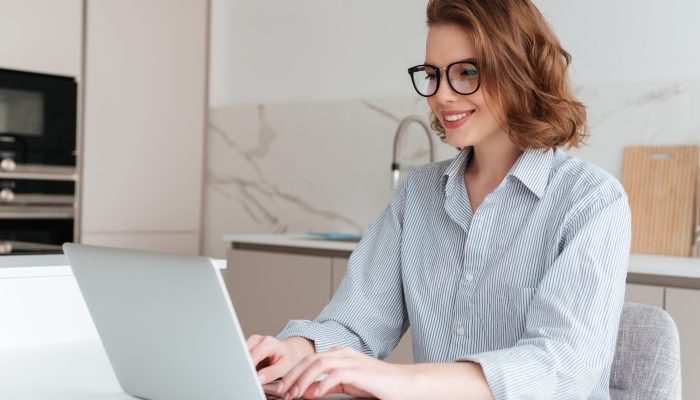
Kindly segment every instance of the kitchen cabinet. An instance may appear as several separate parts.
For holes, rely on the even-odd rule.
[[[81,242],[85,244],[132,249],[137,250],[154,250],[173,253],[192,254],[196,254],[198,250],[197,244],[199,239],[198,233],[190,232],[156,232],[152,233],[130,232],[107,232],[83,232]]]
[[[330,258],[301,255],[270,253],[242,250],[229,250],[227,258],[227,267],[222,274],[243,331],[246,337],[252,334],[269,335],[273,336],[279,333],[290,319],[313,319],[329,301],[332,267]]]
[[[666,288],[666,311],[672,316],[678,327],[680,337],[681,355],[681,370],[682,374],[683,396],[684,399],[696,399],[700,398],[700,363],[700,323],[700,290],[696,290],[677,288]]]
[[[625,298],[625,303],[634,303],[650,305],[664,309],[664,287],[658,286],[634,284],[627,283],[626,287]]]
[[[200,238],[207,72],[208,1],[189,1],[88,0],[86,4],[83,139],[81,241],[85,243],[199,254]]]
[[[1,0],[0,6],[0,68],[13,69],[74,77],[80,81],[81,69],[83,0]]]
[[[338,287],[347,268],[348,261],[347,257],[335,257],[328,255],[309,255],[236,249],[230,249],[227,254],[227,267],[222,274],[243,330],[246,337],[252,334],[277,335],[291,319],[313,320],[330,300]],[[399,363],[409,363],[413,361],[410,334],[407,333],[394,351],[388,356],[387,361]]]

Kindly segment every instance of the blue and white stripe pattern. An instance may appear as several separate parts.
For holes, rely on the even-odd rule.
[[[341,344],[379,358],[386,357],[410,325],[412,335],[415,362],[473,361],[480,364],[496,399],[609,399],[608,382],[623,298],[630,245],[631,225],[627,196],[618,181],[603,170],[557,149],[527,151],[519,158],[499,187],[487,196],[474,214],[471,210],[463,175],[473,151],[467,147],[455,159],[431,164],[415,169],[395,191],[389,204],[350,257],[348,270],[335,296],[314,321],[291,321],[278,337],[302,336],[314,341],[319,353]]]

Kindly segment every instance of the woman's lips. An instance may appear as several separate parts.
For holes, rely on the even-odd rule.
[[[443,124],[446,129],[455,129],[461,126],[469,120],[471,116],[474,112],[474,109],[469,111],[457,112],[452,112],[448,114],[443,114]],[[448,120],[449,117],[452,121]]]

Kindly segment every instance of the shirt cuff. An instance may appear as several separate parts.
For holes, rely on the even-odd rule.
[[[543,358],[547,357],[537,349],[528,350],[524,348],[508,348],[458,358],[455,362],[473,362],[480,365],[495,399],[531,398],[532,394],[536,396],[532,398],[550,398],[555,389],[554,380],[546,378],[554,371],[546,365],[550,364]]]
[[[293,337],[303,337],[314,342],[315,350],[317,353],[329,351],[336,346],[343,346],[350,347],[367,355],[372,355],[370,351],[364,346],[356,335],[343,326],[332,321],[319,322],[304,320],[291,320],[277,337],[280,341]]]

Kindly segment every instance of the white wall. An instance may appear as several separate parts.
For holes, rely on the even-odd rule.
[[[566,0],[534,0],[555,30],[564,46],[574,57],[574,79],[577,84],[630,83],[645,83],[660,81],[700,80],[700,53],[697,49],[700,36],[700,26],[697,22],[700,12],[700,2],[693,0],[590,0],[586,1]]]
[[[273,9],[269,3],[252,0],[212,0],[211,76],[210,106],[217,106],[248,103],[305,101],[413,95],[406,69],[423,61],[425,37],[425,0],[388,0],[376,1],[310,0],[276,1]]]
[[[301,232],[309,230],[363,231],[387,203],[392,138],[400,119],[412,113],[427,117],[426,101],[415,94],[405,69],[424,60],[426,0],[299,0],[275,3],[276,10],[254,0],[212,0],[210,107],[205,192],[204,253],[222,257],[225,245],[221,240],[223,234],[258,232]],[[591,136],[587,145],[571,153],[602,167],[619,178],[624,146],[698,143],[700,130],[700,72],[700,56],[691,43],[700,36],[700,25],[693,20],[700,12],[700,2],[681,0],[658,2],[647,0],[535,0],[574,59],[573,80],[580,98],[588,107]],[[455,153],[440,146],[439,159]]]
[[[81,56],[82,0],[0,0],[0,67],[5,68],[26,70],[45,73],[71,76],[79,79],[80,74]]]
[[[275,9],[271,10],[269,3],[250,0],[212,0],[211,105],[215,107],[235,104],[387,97],[413,95],[405,69],[423,61],[425,34],[425,0],[348,1],[344,0],[299,0],[275,3]],[[669,0],[661,2],[650,0],[534,0],[574,58],[574,80],[577,85],[613,83],[646,83],[656,81],[700,80],[700,52],[696,51],[694,42],[700,39],[700,24],[695,23],[700,11],[700,2],[692,0]]]

